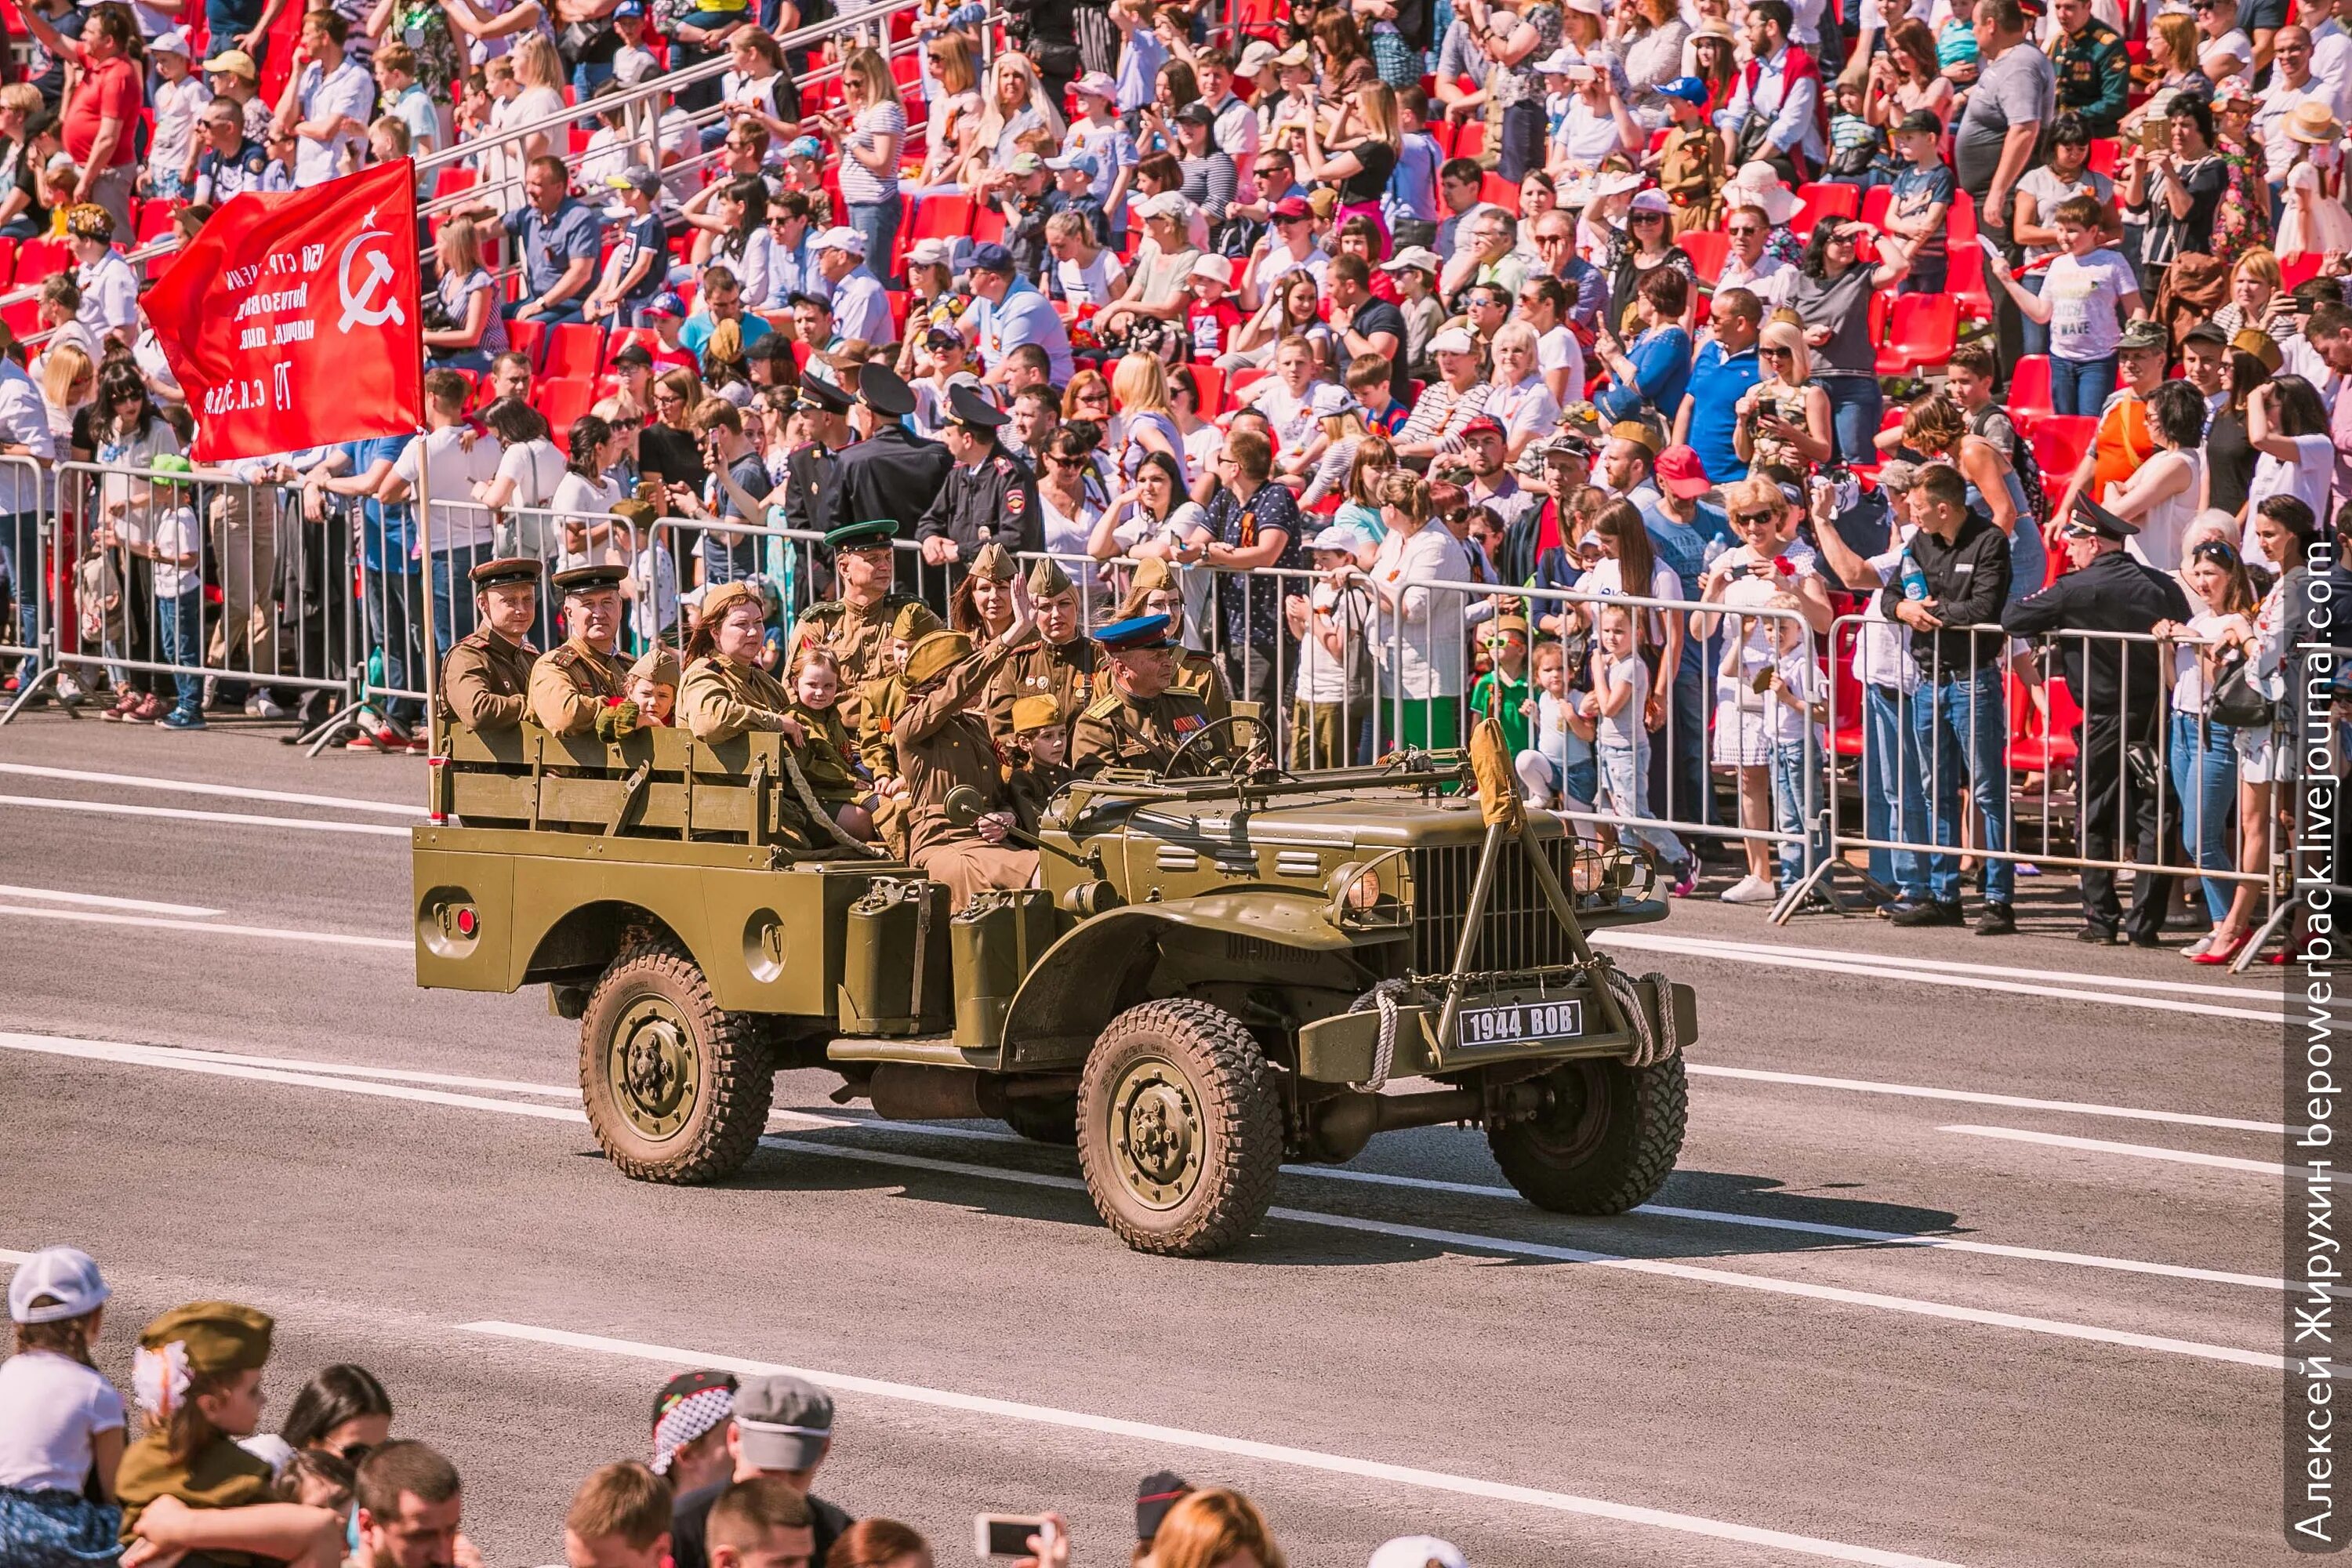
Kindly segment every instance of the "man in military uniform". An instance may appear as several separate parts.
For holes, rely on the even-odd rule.
[[[2166,701],[2156,645],[2061,636],[2060,655],[2070,689],[2079,697],[2084,718],[2076,730],[2080,837],[2086,860],[2116,860],[2122,829],[2129,826],[2133,860],[2154,865],[2163,844],[2164,781],[2160,763],[2153,787],[2135,778],[2126,763],[2128,747],[2157,745]],[[2053,584],[2011,604],[2000,616],[2003,629],[2016,636],[2087,631],[2147,634],[2160,621],[2187,622],[2190,605],[2176,579],[2130,557],[2124,545],[2137,529],[2086,498],[2080,498],[2063,533],[2070,570]],[[2105,945],[2126,934],[2136,946],[2156,947],[2173,889],[2172,875],[2137,872],[2131,912],[2124,917],[2111,870],[2087,867],[2079,874],[2085,922],[2078,940]]]
[[[846,416],[852,402],[841,390],[830,384],[812,379],[802,382],[796,406],[812,438],[787,456],[784,508],[785,527],[806,531],[819,531],[828,492],[835,483],[840,451],[849,440]]]
[[[950,388],[949,421],[942,430],[942,440],[955,465],[916,529],[926,567],[947,569],[937,575],[927,570],[925,581],[952,586],[959,564],[968,563],[982,546],[992,542],[1017,554],[1044,548],[1042,516],[1034,475],[1027,464],[1006,451],[997,435],[1009,418],[972,385],[959,384]],[[944,601],[926,593],[936,607]]]
[[[536,652],[526,638],[536,614],[538,588],[544,563],[534,556],[488,561],[471,570],[478,616],[477,628],[450,649],[444,661],[437,695],[443,724],[458,724],[478,732],[517,729],[529,710],[528,695]]]
[[[1073,776],[1084,778],[1108,768],[1166,772],[1180,747],[1212,722],[1198,697],[1174,687],[1174,648],[1167,616],[1150,615],[1116,622],[1098,630],[1094,637],[1105,658],[1106,689],[1084,710],[1074,728],[1069,763]],[[1203,765],[1225,756],[1222,735],[1213,735],[1192,751]]]
[[[596,715],[606,700],[625,696],[626,666],[615,654],[623,611],[619,587],[627,569],[618,563],[579,566],[553,574],[552,583],[562,591],[566,642],[540,657],[531,668],[529,687],[530,714],[541,727],[557,735],[592,736]]]
[[[900,774],[893,731],[906,701],[905,656],[914,644],[943,627],[940,618],[919,600],[907,599],[890,619],[881,658],[882,672],[864,682],[859,690],[861,720],[855,732],[858,759],[871,774],[877,800],[873,814],[876,835],[900,859],[906,855],[906,790]],[[848,689],[845,683],[836,708],[848,704]]]
[[[913,437],[900,421],[915,410],[915,396],[906,383],[885,365],[868,363],[857,374],[857,403],[851,426],[862,437],[836,455],[833,488],[818,512],[819,527],[829,532],[845,525],[875,519],[921,519],[937,499],[955,461],[944,445]]]
[[[840,524],[825,533],[824,542],[833,552],[836,598],[809,606],[795,626],[786,668],[795,668],[802,650],[814,647],[832,655],[840,671],[842,719],[854,734],[858,731],[864,716],[864,692],[866,683],[889,673],[883,649],[891,621],[905,605],[919,602],[893,589],[895,553],[892,543],[900,527],[895,519],[885,517]]]
[[[1095,643],[1081,634],[1081,607],[1077,589],[1058,563],[1049,558],[1039,562],[1026,581],[1042,640],[1017,652],[990,689],[988,707],[992,730],[1001,742],[1012,737],[1014,703],[1023,698],[1049,698],[1058,709],[1058,723],[1065,727],[1091,702],[1098,679],[1099,661]]]
[[[2094,17],[2091,0],[2055,0],[2051,9],[2063,34],[2053,56],[2058,110],[2077,114],[2094,138],[2115,137],[2126,107],[2131,85],[2129,58],[2125,42],[2115,30]]]

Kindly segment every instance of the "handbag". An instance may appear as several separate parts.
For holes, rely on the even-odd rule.
[[[2276,705],[2260,693],[2252,681],[2250,661],[2241,653],[2231,658],[2210,685],[2207,711],[2210,721],[2232,727],[2267,729],[2274,722]]]

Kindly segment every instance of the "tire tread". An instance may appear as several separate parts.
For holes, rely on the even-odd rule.
[[[1619,1068],[1633,1079],[1633,1128],[1630,1141],[1612,1131],[1609,1145],[1573,1169],[1564,1171],[1505,1129],[1489,1129],[1490,1152],[1512,1185],[1533,1205],[1555,1212],[1591,1215],[1620,1215],[1652,1198],[1675,1169],[1685,1136],[1687,1110],[1687,1081],[1683,1058],[1678,1055],[1644,1069]]]
[[[673,1184],[703,1184],[726,1179],[750,1160],[765,1129],[773,1090],[773,1072],[756,1017],[718,1008],[706,979],[688,953],[671,938],[651,935],[630,940],[597,980],[582,1019],[580,1076],[587,1116],[609,1163],[631,1179]],[[618,1115],[593,1088],[604,1043],[594,1028],[610,991],[645,975],[660,979],[707,1045],[700,1068],[708,1107],[698,1115],[691,1140],[672,1158],[650,1161],[634,1154],[612,1132],[610,1122]]]

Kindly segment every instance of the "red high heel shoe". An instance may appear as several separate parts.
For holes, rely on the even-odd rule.
[[[2200,964],[2226,965],[2232,962],[2243,949],[2253,934],[2253,928],[2250,927],[2237,933],[2235,938],[2226,943],[2215,942],[2208,946],[2206,951],[2194,956],[2190,962]]]

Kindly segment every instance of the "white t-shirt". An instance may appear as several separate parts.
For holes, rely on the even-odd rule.
[[[1313,442],[1320,425],[1311,409],[1312,384],[1306,395],[1294,395],[1285,384],[1269,379],[1255,403],[1266,416],[1277,445],[1277,457],[1286,458],[1297,455]]]
[[[494,541],[490,512],[472,500],[474,483],[495,479],[503,452],[497,439],[484,435],[475,439],[470,453],[461,448],[461,430],[450,428],[411,439],[394,464],[394,474],[415,489],[422,463],[429,463],[429,490],[435,511],[430,521],[433,547],[437,553],[465,547],[487,546]]]
[[[154,122],[148,158],[151,169],[175,176],[187,163],[198,115],[214,96],[201,77],[193,73],[172,81],[158,80],[152,94]]]
[[[1118,255],[1106,247],[1098,248],[1093,261],[1083,266],[1063,258],[1055,261],[1055,274],[1062,298],[1073,306],[1103,306],[1117,297],[1124,282],[1124,272]]]
[[[2053,307],[2049,329],[2053,354],[2077,363],[2101,360],[2116,353],[2121,332],[2119,309],[2124,294],[2137,291],[2137,279],[2127,259],[2116,251],[2102,247],[2084,258],[2063,253],[2052,261],[2043,279],[2042,297]]]
[[[1564,325],[1557,325],[1538,339],[1538,367],[1543,374],[1564,368],[1568,370],[1567,391],[1570,401],[1581,401],[1587,379],[1586,361],[1577,335]]]
[[[2262,549],[2252,523],[2261,502],[2274,495],[2292,495],[2305,501],[2315,517],[2326,517],[2335,454],[2332,437],[2325,434],[2278,438],[2292,441],[2298,457],[2290,463],[2267,453],[2259,454],[2249,489],[2242,552],[2247,563],[2271,568],[2274,564]]]
[[[1808,706],[1824,697],[1820,668],[1801,644],[1792,651],[1777,657],[1774,661],[1789,697]],[[1767,735],[1773,744],[1803,743],[1814,729],[1810,714],[1781,700],[1780,694],[1769,692],[1765,718]]]
[[[70,1358],[47,1351],[22,1351],[0,1363],[0,1487],[29,1491],[54,1490],[80,1493],[93,1466],[93,1436],[125,1426],[125,1406],[118,1391],[101,1373]]]
[[[2175,678],[2169,706],[2173,711],[2194,714],[2203,710],[2207,699],[2199,643],[2185,640],[2171,646]],[[2185,623],[2197,637],[2210,644],[2224,618],[2209,609],[2199,609]]]
[[[184,506],[158,510],[152,519],[151,542],[156,552],[152,574],[154,593],[159,600],[174,599],[197,587],[202,581],[201,558],[204,547],[203,533],[192,510]],[[179,562],[192,557],[195,558],[184,567]]]
[[[2182,469],[2182,480],[2178,489],[2147,507],[2137,521],[2140,532],[2126,542],[2126,551],[2137,559],[2167,573],[2180,566],[2181,549],[2189,526],[2196,515],[2202,451],[2158,451],[2135,478],[2145,480],[2151,471]]]
[[[1326,581],[1317,581],[1308,596],[1312,613],[1307,636],[1299,639],[1297,696],[1301,702],[1340,703],[1348,699],[1349,668],[1367,668],[1370,653],[1363,638],[1370,620],[1370,599],[1364,589],[1351,584],[1344,593]],[[1322,634],[1336,628],[1341,638],[1342,654],[1334,656],[1324,643]]]
[[[1630,654],[1621,659],[1612,659],[1604,678],[1597,674],[1594,693],[1605,702],[1616,690],[1630,689],[1632,695],[1613,715],[1604,710],[1598,714],[1596,743],[1608,748],[1636,750],[1645,735],[1643,722],[1647,699],[1648,673],[1640,657]]]

